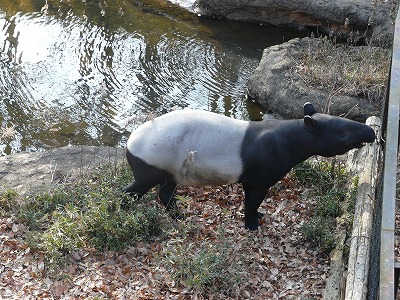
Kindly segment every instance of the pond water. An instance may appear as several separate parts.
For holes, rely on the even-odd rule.
[[[0,0],[0,155],[23,151],[35,151],[73,144],[123,146],[130,131],[144,121],[156,115],[178,108],[200,108],[242,119],[260,119],[263,112],[262,108],[245,98],[246,82],[258,63],[264,48],[304,34],[293,30],[200,17],[158,0],[146,1],[62,0]]]

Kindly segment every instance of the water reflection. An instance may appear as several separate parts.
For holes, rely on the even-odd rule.
[[[214,26],[214,21],[192,17],[174,18],[170,15],[122,0],[108,2],[72,1],[16,1],[0,0],[0,43],[1,47],[0,62],[0,154],[26,150],[36,150],[62,146],[67,144],[124,145],[126,134],[148,115],[185,107],[207,109],[239,118],[260,117],[261,110],[244,100],[246,80],[257,65],[261,49],[276,42],[268,38],[268,28],[258,26],[253,36],[241,41],[252,29],[241,33],[245,25],[232,22],[225,23],[229,33],[225,34],[220,21]],[[248,39],[257,40],[258,44],[249,45]]]

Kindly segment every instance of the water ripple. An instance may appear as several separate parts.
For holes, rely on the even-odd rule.
[[[202,33],[200,27],[143,11],[129,2],[117,0],[101,10],[96,4],[91,2],[66,4],[55,1],[58,6],[43,13],[39,11],[23,12],[7,11],[6,2],[0,0],[0,108],[0,124],[1,128],[14,126],[17,134],[14,139],[0,139],[0,153],[62,146],[70,143],[75,144],[123,145],[126,138],[125,133],[131,130],[151,113],[162,113],[172,109],[185,107],[206,109],[240,118],[248,118],[247,104],[244,100],[246,82],[249,75],[258,63],[258,57],[247,54],[210,37],[209,27]]]

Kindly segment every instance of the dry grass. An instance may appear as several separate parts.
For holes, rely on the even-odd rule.
[[[16,131],[14,127],[12,126],[8,127],[0,128],[0,140],[3,139],[12,138],[16,135]]]
[[[328,37],[320,38],[316,46],[310,44],[309,48],[299,57],[295,58],[296,63],[293,69],[293,73],[298,75],[306,84],[312,87],[328,91],[330,97],[337,95],[345,95],[363,98],[372,103],[380,103],[385,96],[389,73],[391,49],[369,45],[365,46],[353,46],[360,39],[356,36],[352,36],[347,44],[338,44],[335,39],[329,39]]]

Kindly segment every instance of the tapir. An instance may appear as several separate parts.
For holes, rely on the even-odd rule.
[[[154,186],[159,185],[159,198],[168,210],[175,212],[175,216],[179,215],[176,204],[176,185],[207,186],[241,183],[245,193],[244,205],[245,225],[249,230],[257,230],[262,215],[257,211],[269,189],[283,177],[297,164],[314,155],[329,157],[345,153],[351,149],[360,147],[375,140],[375,132],[370,126],[344,118],[318,113],[312,103],[306,103],[303,108],[305,114],[303,119],[250,121],[240,120],[210,112],[198,110],[183,110],[173,111],[144,123],[132,132],[127,142],[126,154],[128,162],[133,171],[134,181],[122,190],[135,195],[140,198]]]

